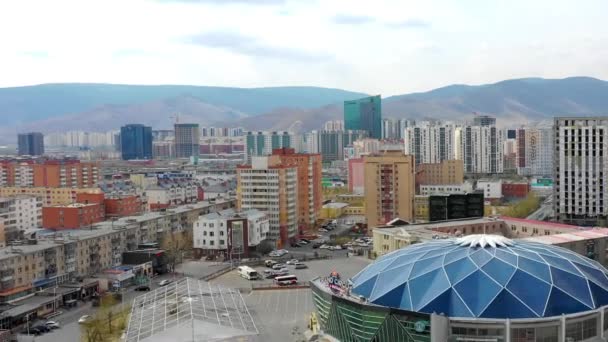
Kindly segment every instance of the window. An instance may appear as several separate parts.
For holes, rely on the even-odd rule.
[[[226,244],[225,243],[225,240],[219,240],[219,244],[222,245]]]
[[[214,236],[214,232],[212,230],[210,233],[209,231],[209,236]]]
[[[220,236],[224,236],[224,231],[220,231],[219,234]]]
[[[566,324],[566,340],[571,339],[573,341],[581,341],[596,336],[597,328],[597,319],[598,318],[594,317],[586,320]]]
[[[212,240],[211,239],[209,244],[212,246],[214,245],[214,241]]]

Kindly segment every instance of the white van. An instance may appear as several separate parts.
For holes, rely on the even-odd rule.
[[[246,279],[251,280],[259,279],[259,275],[258,272],[254,269],[248,266],[239,266],[237,270],[240,276],[241,276]]]

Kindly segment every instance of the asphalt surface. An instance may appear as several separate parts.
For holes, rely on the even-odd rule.
[[[550,195],[544,200],[539,209],[538,209],[527,217],[527,219],[536,220],[543,220],[547,218],[551,218],[554,216],[552,204],[553,200],[553,195]]]

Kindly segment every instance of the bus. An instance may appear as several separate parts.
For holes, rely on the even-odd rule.
[[[239,275],[246,279],[250,280],[254,280],[259,278],[259,276],[258,272],[254,269],[248,266],[239,266],[237,270],[238,270]]]
[[[287,275],[285,276],[281,276],[277,277],[274,279],[275,283],[282,286],[289,285],[296,285],[298,281],[297,277],[294,275]]]

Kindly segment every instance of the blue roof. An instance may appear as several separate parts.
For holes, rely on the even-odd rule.
[[[608,304],[608,270],[595,261],[561,247],[520,240],[507,240],[509,244],[483,243],[461,245],[461,240],[437,240],[430,242],[417,244],[398,250],[379,258],[376,262],[368,266],[351,279],[353,284],[352,293],[367,298],[371,303],[410,311],[442,314],[452,317],[509,318],[527,318],[546,317],[588,311]]]

